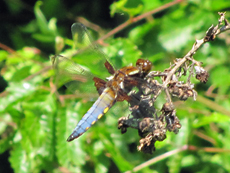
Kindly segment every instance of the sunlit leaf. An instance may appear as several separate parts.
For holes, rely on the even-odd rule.
[[[30,166],[31,168],[30,162],[28,162],[26,153],[20,145],[21,144],[17,144],[15,147],[15,149],[11,151],[11,155],[9,159],[10,162],[12,167],[13,167],[15,172],[18,173],[25,173],[30,172]]]
[[[59,163],[63,165],[64,166],[68,167],[68,165],[73,164],[71,165],[72,169],[75,165],[79,166],[84,164],[85,162],[85,153],[82,149],[82,143],[79,139],[69,143],[66,140],[67,138],[73,130],[76,125],[77,121],[78,120],[79,120],[81,116],[77,113],[79,109],[80,104],[77,104],[75,109],[69,107],[68,111],[66,108],[58,109],[57,120],[57,124],[56,128],[57,132],[56,134],[57,138],[57,155]]]
[[[38,26],[40,30],[43,34],[48,34],[49,32],[48,23],[45,16],[44,15],[40,8],[42,4],[42,1],[37,1],[35,5],[34,10],[37,21]]]
[[[195,128],[206,125],[210,124],[211,122],[216,123],[226,122],[230,122],[229,116],[221,114],[216,112],[217,113],[214,113],[209,116],[205,116],[199,117],[200,118],[196,120],[193,124],[193,125]]]

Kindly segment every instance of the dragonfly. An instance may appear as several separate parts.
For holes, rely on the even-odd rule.
[[[70,135],[67,140],[69,142],[77,138],[87,131],[90,127],[96,123],[103,115],[107,113],[112,106],[117,102],[126,101],[130,102],[133,98],[129,94],[134,87],[141,87],[144,77],[151,71],[152,64],[149,60],[143,59],[138,59],[135,66],[131,65],[121,68],[117,70],[112,64],[109,59],[99,47],[93,40],[90,33],[84,25],[80,23],[74,23],[71,27],[72,34],[75,45],[84,45],[82,52],[81,50],[77,51],[76,56],[79,57],[77,63],[69,58],[61,55],[54,56],[52,59],[53,65],[57,72],[59,77],[67,82],[66,87],[74,91],[81,85],[78,81],[85,82],[80,79],[87,79],[94,82],[94,85],[99,95],[97,99],[91,107],[85,114],[74,129]],[[106,69],[110,76],[105,78],[105,80],[93,75],[86,66],[89,64],[85,63],[84,65],[84,58],[82,60],[81,53],[86,52],[85,58],[92,58],[91,63],[96,63],[93,65],[96,69],[96,73],[102,69]],[[60,76],[63,74],[68,74],[64,77]]]

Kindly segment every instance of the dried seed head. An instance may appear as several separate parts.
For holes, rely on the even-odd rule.
[[[152,154],[155,150],[155,145],[154,147],[155,141],[154,139],[153,141],[153,137],[152,134],[149,134],[149,135],[144,138],[143,138],[139,141],[140,143],[141,144],[137,147],[138,151],[143,151],[141,152]]]
[[[161,113],[167,114],[173,111],[174,109],[174,108],[173,104],[171,104],[167,102],[166,102],[163,106],[161,110],[163,112]]]
[[[118,124],[118,129],[121,129],[121,133],[123,134],[126,133],[128,126],[124,124],[124,120],[125,121],[128,119],[125,117],[121,117],[120,119],[119,117]]]
[[[181,125],[179,120],[177,116],[176,115],[176,111],[173,111],[171,115],[166,116],[165,118],[167,125],[167,127],[166,127],[169,131],[173,131],[176,135],[178,133],[180,128],[181,128]]]
[[[201,82],[206,83],[207,82],[209,77],[209,73],[202,68],[203,67],[195,66],[196,75],[196,79],[197,79]]]

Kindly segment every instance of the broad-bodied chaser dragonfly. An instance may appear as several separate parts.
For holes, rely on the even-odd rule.
[[[52,61],[54,66],[57,71],[71,71],[77,75],[76,80],[79,79],[79,76],[84,76],[92,79],[97,90],[100,96],[82,118],[77,125],[70,136],[68,137],[67,142],[71,141],[79,137],[85,132],[99,119],[118,101],[123,101],[125,100],[129,102],[132,99],[129,93],[134,87],[139,87],[144,78],[149,72],[151,69],[152,65],[149,60],[139,59],[136,62],[136,66],[129,66],[116,70],[111,64],[108,59],[105,55],[92,40],[89,32],[83,24],[78,23],[74,23],[71,28],[72,33],[73,37],[74,43],[77,44],[85,42],[90,43],[87,49],[94,53],[95,57],[100,59],[96,66],[102,68],[99,66],[103,66],[112,75],[104,80],[97,77],[88,77],[92,76],[87,70],[84,66],[77,64],[68,58],[60,55],[53,57]],[[70,88],[75,88],[76,83],[70,81]],[[70,79],[73,80],[72,74]]]

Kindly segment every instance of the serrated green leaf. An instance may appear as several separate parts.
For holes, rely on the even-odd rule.
[[[13,103],[20,101],[22,101],[22,99],[30,95],[34,92],[35,92],[36,88],[35,86],[37,85],[38,81],[34,80],[29,82],[20,82],[10,83],[8,88],[7,86],[7,91],[9,92],[7,96],[0,99],[1,104],[0,107],[0,111],[4,111],[6,108],[8,106]]]
[[[74,169],[75,165],[79,166],[84,164],[85,162],[85,158],[84,158],[86,155],[82,148],[82,143],[81,138],[77,139],[72,142],[67,142],[66,140],[67,138],[71,133],[76,125],[77,120],[82,116],[77,113],[80,107],[80,103],[78,103],[75,108],[74,110],[73,107],[63,108],[58,109],[57,116],[56,128],[57,134],[56,132],[57,139],[57,143],[56,147],[57,151],[57,156],[58,160],[61,165],[67,166],[71,165],[71,169]]]
[[[39,167],[45,167],[42,169],[48,170],[52,169],[48,163],[46,166],[46,163],[51,162],[54,158],[54,121],[53,111],[55,108],[53,105],[51,109],[51,107],[53,98],[48,95],[43,97],[42,102],[31,100],[27,103],[24,102],[23,107],[24,111],[23,112],[25,116],[18,125],[17,132],[13,140],[15,142],[20,140],[21,147],[25,152],[30,154],[26,155],[27,162],[31,164],[30,171],[26,172],[37,172],[39,169]]]
[[[29,161],[28,163],[27,156],[26,152],[23,149],[20,144],[16,144],[18,145],[15,145],[14,150],[11,150],[10,155],[9,162],[10,160],[11,165],[16,173],[26,173],[30,172],[30,168],[31,166]]]

